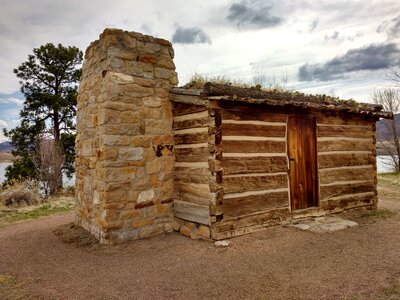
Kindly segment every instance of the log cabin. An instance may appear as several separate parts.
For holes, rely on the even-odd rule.
[[[207,226],[212,239],[217,240],[245,234],[265,227],[310,216],[320,216],[354,208],[377,209],[377,184],[375,122],[381,118],[391,118],[393,114],[382,111],[382,106],[324,96],[306,95],[298,92],[266,91],[256,88],[243,88],[207,82],[203,88],[173,88],[169,95],[173,105],[173,133],[175,145],[174,190],[174,217],[181,226]]]
[[[323,96],[313,96],[295,92],[241,88],[213,83],[175,88],[178,81],[172,44],[167,40],[117,29],[105,29],[97,41],[92,42],[86,51],[77,101],[76,172],[76,222],[95,236],[102,243],[110,244],[149,237],[175,230],[189,237],[218,240],[251,232],[268,226],[309,216],[319,216],[354,208],[374,209],[377,205],[377,190],[375,136],[375,121],[381,118],[391,118],[392,114],[382,111],[382,106]]]

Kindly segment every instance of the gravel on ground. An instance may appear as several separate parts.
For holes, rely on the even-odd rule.
[[[73,212],[10,225],[0,228],[0,277],[16,279],[0,283],[0,299],[240,299],[400,299],[400,200],[381,200],[379,212],[355,211],[340,214],[341,218],[357,221],[359,226],[330,233],[319,234],[288,227],[276,226],[248,235],[231,239],[229,247],[217,247],[211,242],[190,239],[175,233],[113,246],[68,242],[53,232],[67,227],[74,219]]]

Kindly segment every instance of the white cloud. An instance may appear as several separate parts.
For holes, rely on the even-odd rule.
[[[18,99],[14,97],[9,97],[7,98],[0,98],[0,104],[4,104],[11,103],[18,105],[18,106],[22,106],[24,102],[24,100],[22,99]]]
[[[9,126],[6,121],[0,119],[0,127],[8,127]]]
[[[22,106],[24,102],[24,100],[23,99],[19,99],[12,97],[11,97],[7,99],[9,102],[16,104],[19,106]]]
[[[0,143],[7,141],[9,140],[4,136],[4,135],[2,131],[0,131]]]

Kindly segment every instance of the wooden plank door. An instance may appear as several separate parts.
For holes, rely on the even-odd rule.
[[[315,118],[306,116],[298,115],[300,116],[289,116],[288,123],[288,135],[289,175],[291,202],[292,211],[300,209],[318,206],[318,188],[317,165],[316,132],[316,122]]]

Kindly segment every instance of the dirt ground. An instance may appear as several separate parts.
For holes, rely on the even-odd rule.
[[[253,234],[232,239],[230,247],[220,248],[207,241],[195,241],[175,233],[115,246],[106,246],[87,243],[69,243],[52,232],[58,228],[69,228],[67,224],[73,221],[73,212],[15,224],[0,228],[0,276],[0,299],[400,299],[400,209],[399,190],[384,185],[380,187],[381,199],[379,211],[362,211],[343,213],[341,217],[357,221],[360,226],[331,233],[317,234],[279,226],[269,228]]]

